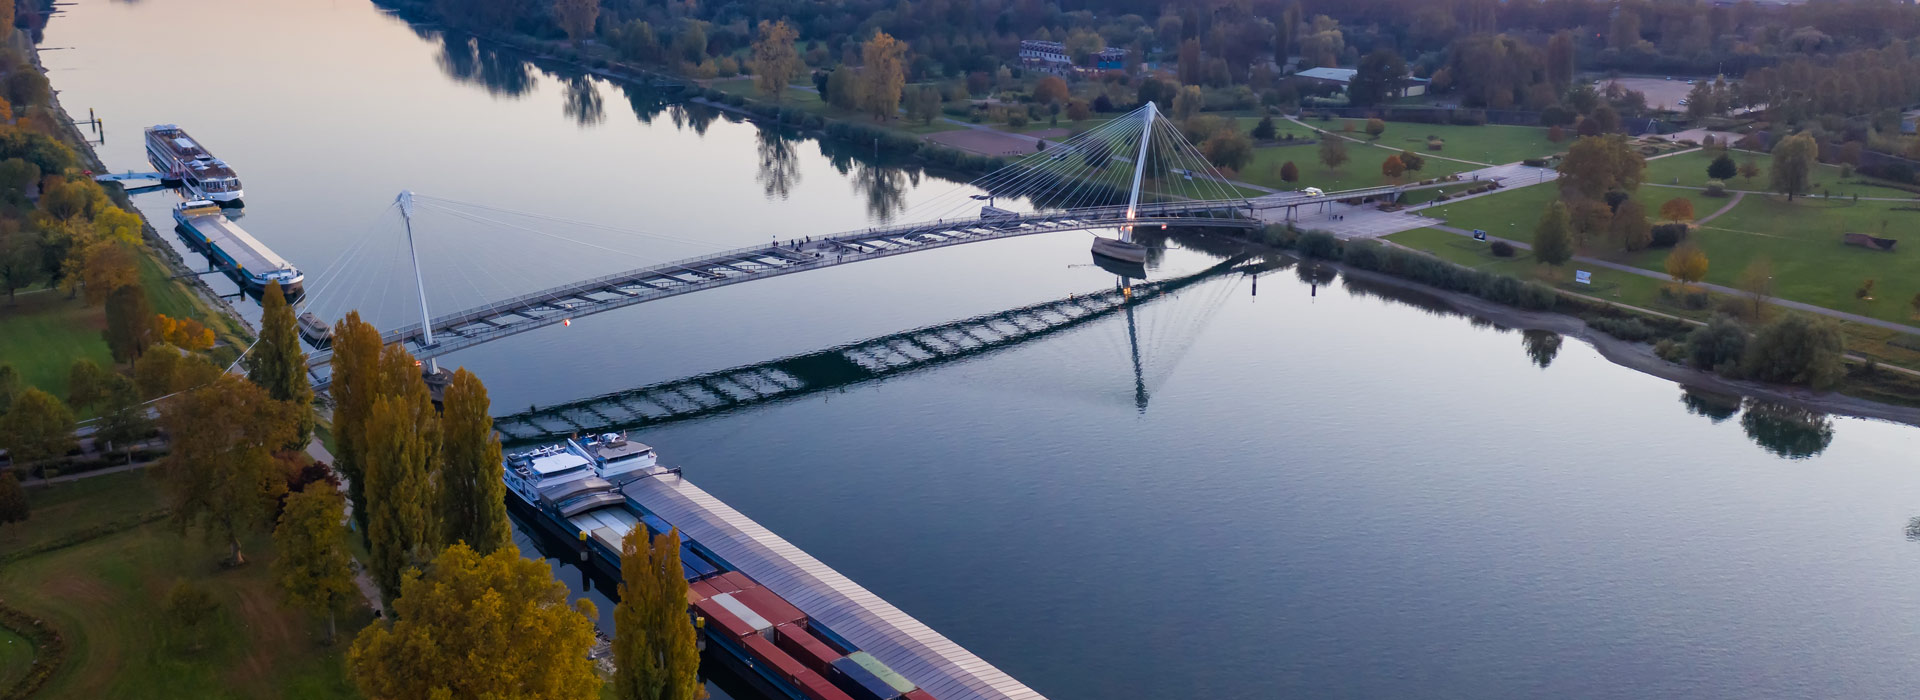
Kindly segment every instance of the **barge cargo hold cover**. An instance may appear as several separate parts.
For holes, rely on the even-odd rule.
[[[674,473],[662,473],[625,484],[621,490],[630,502],[676,526],[683,536],[698,543],[921,688],[942,700],[1044,700],[1043,696],[882,599]]]

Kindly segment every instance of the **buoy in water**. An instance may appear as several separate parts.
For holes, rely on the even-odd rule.
[[[570,318],[566,319],[563,319],[563,326],[570,326],[571,322]]]

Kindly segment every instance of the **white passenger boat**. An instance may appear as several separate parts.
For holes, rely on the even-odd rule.
[[[214,157],[207,149],[176,125],[164,124],[148,127],[145,131],[145,143],[149,160],[165,181],[179,182],[192,192],[195,198],[236,206],[240,203],[243,193],[241,183],[235,172],[223,161]]]

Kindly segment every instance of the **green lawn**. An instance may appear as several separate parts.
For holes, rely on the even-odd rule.
[[[11,364],[21,375],[25,384],[39,388],[64,399],[67,393],[68,375],[71,364],[78,358],[89,358],[106,367],[112,363],[111,355],[101,333],[105,326],[105,315],[101,306],[87,307],[81,299],[69,300],[66,294],[57,290],[37,290],[20,293],[12,306],[0,306],[0,364]]]
[[[0,627],[0,688],[9,688],[23,676],[34,660],[35,654],[32,646],[26,638]]]
[[[1355,143],[1348,145],[1349,161],[1337,170],[1328,170],[1318,160],[1318,146],[1310,142],[1305,145],[1260,147],[1255,149],[1253,162],[1239,174],[1242,181],[1283,190],[1296,190],[1308,187],[1317,187],[1329,192],[1378,186],[1390,183],[1380,170],[1380,163],[1394,154]],[[1458,162],[1427,158],[1424,168],[1417,174],[1419,179],[1429,179],[1475,168]],[[1287,183],[1280,178],[1281,167],[1288,161],[1294,162],[1299,171],[1299,182]]]
[[[1387,122],[1387,128],[1378,141],[1373,141],[1364,133],[1365,120],[1335,120],[1324,122],[1317,119],[1307,119],[1308,125],[1397,149],[1411,150],[1422,155],[1432,155],[1490,164],[1505,164],[1548,155],[1564,150],[1566,144],[1555,144],[1547,140],[1548,130],[1543,128],[1495,125],[1475,126],[1443,125],[1409,122]],[[1426,142],[1430,136],[1442,139],[1445,143],[1441,151],[1427,151]],[[1341,132],[1342,124],[1353,123],[1353,132]]]
[[[1719,154],[1698,150],[1648,161],[1644,182],[1653,184],[1704,187],[1709,178],[1705,170]],[[1844,179],[1840,177],[1840,167],[1832,165],[1817,165],[1814,171],[1812,191],[1817,195],[1829,192],[1834,198],[1869,197],[1910,198],[1913,194],[1896,188],[1880,186],[1858,176]],[[1744,163],[1751,160],[1759,166],[1760,172],[1751,179],[1736,176],[1725,181],[1729,189],[1759,191],[1769,190],[1770,157],[1766,154],[1743,151],[1729,151],[1736,163]]]
[[[66,662],[37,698],[357,698],[344,674],[344,644],[323,646],[324,624],[281,607],[269,570],[272,554],[268,537],[255,537],[248,543],[249,565],[224,571],[214,565],[225,550],[194,534],[183,536],[163,523],[129,530],[16,562],[0,572],[0,594],[12,605],[49,620],[70,644]],[[153,484],[141,473],[109,475],[49,490],[29,490],[36,509],[30,521],[7,527],[29,532],[8,535],[34,541],[57,535],[42,528],[84,527],[122,514],[117,509],[153,500]],[[209,587],[221,607],[195,650],[184,635],[162,620],[159,612],[167,590],[180,578],[191,578]],[[362,612],[342,621],[343,635],[365,623],[369,616]]]

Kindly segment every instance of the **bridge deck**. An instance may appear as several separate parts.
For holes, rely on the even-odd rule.
[[[1043,700],[1043,696],[932,629],[673,472],[631,482],[621,488],[629,500],[671,524],[794,605],[941,700]]]
[[[600,312],[707,289],[815,269],[967,243],[1053,232],[1112,228],[1130,222],[1136,225],[1259,227],[1263,222],[1245,216],[1250,208],[1243,202],[1172,202],[1141,205],[1134,218],[1128,220],[1124,207],[1103,207],[983,219],[975,218],[879,228],[816,238],[804,243],[791,242],[740,249],[608,275],[537,292],[434,318],[432,325],[435,343],[425,347],[420,323],[384,334],[384,343],[405,342],[419,359],[436,357],[478,344]],[[310,369],[327,364],[330,352],[315,352],[309,358]]]

